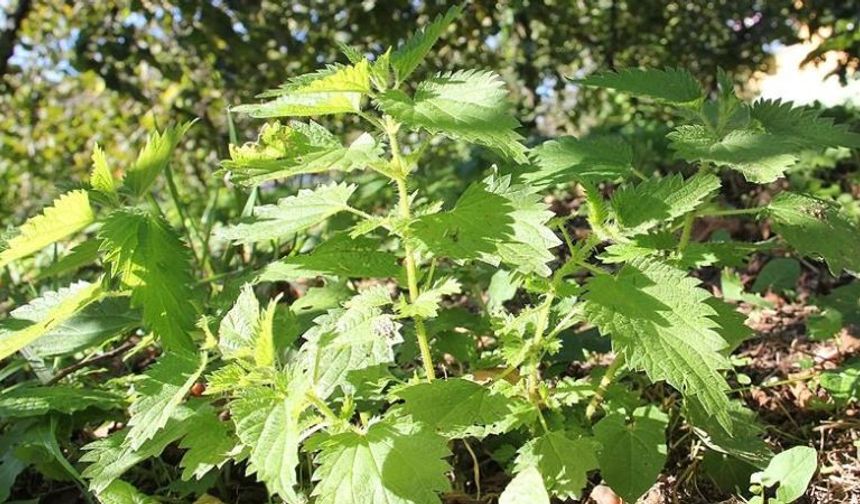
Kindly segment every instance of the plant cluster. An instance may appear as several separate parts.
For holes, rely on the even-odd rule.
[[[560,137],[528,149],[518,133],[501,78],[492,72],[472,69],[438,74],[413,83],[413,74],[461,10],[456,6],[404,43],[372,58],[344,45],[347,62],[296,77],[234,112],[267,119],[255,143],[233,144],[221,170],[233,185],[250,191],[241,213],[228,223],[188,218],[169,167],[170,157],[189,124],[152,133],[133,166],[117,172],[96,148],[89,185],[69,191],[7,238],[0,259],[14,278],[35,264],[39,280],[85,276],[14,309],[0,331],[0,358],[9,358],[2,377],[19,377],[0,397],[4,427],[0,490],[31,464],[49,478],[67,478],[104,502],[155,502],[147,493],[183,495],[214,490],[231,466],[263,483],[269,494],[289,503],[436,503],[447,494],[469,491],[482,499],[479,448],[513,476],[497,499],[504,504],[578,499],[595,474],[629,503],[651,488],[667,461],[667,429],[685,423],[704,446],[709,464],[756,468],[751,480],[754,502],[787,503],[801,497],[817,466],[815,449],[797,446],[774,456],[751,412],[732,396],[732,352],[753,334],[734,307],[700,286],[694,270],[742,264],[751,254],[785,246],[802,256],[824,261],[833,275],[860,271],[860,233],[855,223],[827,200],[781,191],[765,207],[727,208],[720,202],[721,170],[738,172],[751,184],[773,183],[809,149],[860,147],[860,137],[814,111],[775,101],[742,102],[723,73],[713,97],[685,70],[633,69],[592,75],[576,82],[639,96],[671,109],[676,121],[668,140],[685,167],[679,173],[646,175],[635,168],[633,150],[620,137]],[[414,182],[426,150],[439,148],[440,137],[490,150],[501,161],[448,199]],[[723,216],[768,219],[779,238],[760,242],[694,240],[696,220]],[[570,364],[584,360],[581,340],[595,336],[611,344],[613,358],[575,378]],[[368,129],[343,141],[309,116],[353,115]],[[116,375],[91,370],[104,355],[145,356],[143,370]],[[581,190],[582,205],[560,216],[550,210],[546,197],[574,184]],[[53,244],[83,235],[88,237],[63,256],[38,264],[26,259]],[[131,475],[142,468],[170,474],[167,488],[135,488]],[[305,187],[272,203],[262,203],[273,181],[300,178]],[[84,428],[92,440],[73,464],[63,446]],[[173,204],[168,208],[153,196],[153,184],[162,175]],[[450,465],[452,450],[472,455],[469,470]],[[573,219],[585,219],[589,233],[570,234]],[[146,463],[167,457],[177,466]],[[31,369],[38,383],[19,378]]]

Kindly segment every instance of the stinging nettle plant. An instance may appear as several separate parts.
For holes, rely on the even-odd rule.
[[[701,288],[691,269],[740,265],[749,254],[786,244],[800,254],[824,261],[833,275],[860,271],[860,232],[828,202],[784,191],[762,208],[723,208],[719,202],[722,168],[739,172],[750,183],[777,181],[804,150],[860,145],[860,137],[813,111],[777,101],[741,102],[724,73],[712,98],[686,70],[631,70],[595,74],[576,82],[655,100],[671,109],[680,124],[668,135],[674,153],[689,164],[690,175],[645,176],[634,167],[632,148],[621,139],[561,137],[527,150],[510,109],[503,81],[490,70],[459,70],[413,82],[421,61],[462,12],[455,6],[403,44],[371,59],[344,45],[347,64],[333,64],[263,94],[264,102],[235,107],[233,112],[267,120],[256,142],[232,146],[222,173],[251,194],[241,216],[228,225],[188,226],[167,162],[187,126],[153,134],[134,165],[119,179],[97,149],[89,187],[67,192],[10,238],[0,256],[3,267],[84,230],[95,228],[94,235],[50,267],[52,276],[101,259],[106,274],[97,282],[75,282],[11,312],[17,324],[0,331],[0,358],[20,352],[42,375],[44,386],[18,388],[0,397],[0,411],[16,420],[18,443],[42,445],[75,479],[104,501],[145,497],[122,477],[172,444],[181,449],[180,479],[205,483],[224,466],[240,464],[275,496],[289,503],[435,503],[469,478],[481,498],[476,442],[513,476],[498,501],[509,504],[578,498],[596,473],[624,500],[633,502],[653,485],[667,461],[666,432],[671,419],[683,418],[710,452],[760,468],[754,489],[777,485],[787,503],[799,496],[779,479],[753,413],[732,396],[726,376],[732,369],[730,353],[753,334],[734,307]],[[81,387],[45,368],[44,360],[83,349],[56,336],[57,329],[82,317],[119,318],[97,344],[127,328],[146,327],[165,350],[140,377]],[[438,148],[440,137],[490,150],[500,161],[451,200],[414,183],[426,149]],[[70,415],[95,407],[121,415],[130,389],[127,426],[86,446],[81,474],[52,443],[40,444],[39,432],[68,429]],[[693,241],[695,219],[722,216],[769,219],[782,242]],[[564,375],[576,340],[595,330],[611,343],[614,359],[581,379]],[[575,184],[585,198],[579,212],[556,216],[543,196]],[[346,143],[313,119],[352,114],[367,128]],[[212,276],[218,246],[225,266],[247,263],[220,287],[201,290],[195,272]],[[182,227],[178,232],[150,192],[153,182],[164,172]],[[299,176],[313,184],[273,203],[258,204],[271,182]],[[394,198],[384,206],[360,190],[368,172],[393,190]],[[257,295],[285,282],[301,286],[302,296],[276,294],[262,304]],[[448,462],[454,450],[476,458],[467,474]],[[568,224],[582,215],[590,232],[574,241]],[[815,471],[815,451],[798,454],[803,472]],[[265,265],[246,258],[276,256]],[[155,341],[148,336],[136,345],[138,350]],[[363,210],[356,201],[375,202]]]

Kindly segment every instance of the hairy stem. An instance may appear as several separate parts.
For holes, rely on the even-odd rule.
[[[554,292],[550,291],[547,295],[540,309],[534,335],[534,345],[537,349],[542,342],[548,324],[551,306],[555,296]],[[528,389],[529,397],[535,400],[537,396],[538,385],[540,381],[540,362],[542,358],[542,352],[538,352],[532,363],[532,367],[528,383]]]
[[[613,381],[618,371],[623,367],[625,360],[622,354],[616,354],[615,360],[609,366],[601,379],[595,394],[587,406],[586,411],[587,420],[591,420],[602,403],[607,390],[610,385]]]
[[[696,212],[691,212],[685,216],[681,235],[678,246],[678,252],[683,252],[686,248],[690,241],[692,232],[692,227],[696,216]]]

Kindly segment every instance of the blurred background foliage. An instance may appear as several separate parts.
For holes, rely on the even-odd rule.
[[[0,69],[0,226],[4,227],[47,202],[61,190],[79,183],[89,168],[94,143],[104,146],[116,170],[131,162],[149,127],[198,118],[174,166],[186,174],[184,188],[190,201],[206,202],[209,189],[222,183],[212,175],[226,151],[229,135],[227,107],[243,102],[293,76],[345,58],[338,53],[337,41],[377,55],[446,9],[450,2],[435,0],[340,0],[285,2],[258,0],[99,1],[1,0]],[[703,0],[681,1],[649,0],[478,0],[468,3],[467,14],[433,54],[423,73],[466,67],[495,69],[506,79],[525,134],[532,141],[561,134],[581,134],[601,124],[603,129],[660,130],[658,123],[645,123],[629,99],[578,88],[564,78],[607,68],[683,66],[710,83],[718,66],[728,70],[742,86],[756,81],[751,77],[774,70],[774,49],[816,37],[825,37],[805,58],[810,65],[823,60],[829,51],[839,51],[833,73],[844,82],[854,78],[860,52],[860,0]],[[238,117],[236,136],[242,141],[255,138],[257,124]]]

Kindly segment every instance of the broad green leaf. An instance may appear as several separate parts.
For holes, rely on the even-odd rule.
[[[300,421],[303,399],[288,397],[271,389],[259,387],[244,389],[241,397],[231,403],[230,409],[239,439],[250,450],[248,474],[255,474],[258,481],[265,483],[270,492],[278,495],[288,502],[298,502],[299,498],[295,488],[298,481],[296,471],[299,461],[298,448],[304,437]]]
[[[462,4],[457,3],[449,8],[444,14],[440,14],[435,20],[415,33],[403,44],[390,55],[390,63],[395,72],[398,82],[403,82],[420,64],[436,42],[452,23],[462,15]]]
[[[644,96],[675,104],[687,104],[698,101],[704,97],[705,93],[700,84],[688,70],[667,68],[666,70],[631,68],[594,74],[573,81],[582,85],[614,89],[631,95]]]
[[[704,302],[716,312],[716,316],[712,317],[720,327],[720,334],[727,344],[727,346],[723,351],[723,355],[729,355],[745,341],[753,336],[754,332],[750,327],[745,324],[747,316],[737,310],[733,305],[715,297],[711,297]]]
[[[768,207],[768,214],[772,221],[774,229],[779,235],[801,254],[824,259],[832,273],[837,276],[844,270],[860,273],[860,256],[857,252],[860,248],[860,228],[840,213],[836,205],[810,196],[788,192],[782,192],[774,198]]]
[[[327,172],[331,170],[349,172],[379,163],[381,148],[373,137],[366,133],[359,136],[347,147],[343,146],[337,138],[320,125],[312,121],[308,123],[292,121],[287,125],[282,125],[278,122],[268,123],[262,127],[257,142],[245,144],[241,146],[230,145],[230,160],[222,161],[222,167],[229,173],[231,182],[245,186],[254,186],[267,181],[303,174]]]
[[[191,122],[180,125],[166,128],[162,134],[157,131],[151,132],[145,146],[140,152],[136,161],[132,167],[127,170],[124,183],[135,196],[144,196],[157,177],[166,169],[175,148],[193,124]]]
[[[839,311],[845,323],[860,325],[860,282],[855,281],[836,288],[826,295],[815,299],[814,304],[824,309]]]
[[[535,467],[529,467],[519,472],[508,484],[502,493],[499,497],[499,504],[550,504],[550,498],[539,470]]]
[[[769,488],[776,487],[775,498],[776,502],[788,504],[795,501],[803,496],[817,468],[817,461],[818,455],[815,449],[807,446],[797,446],[776,455],[762,472],[754,474],[751,478],[751,482],[758,482]]]
[[[719,424],[715,418],[705,410],[698,400],[694,398],[686,398],[684,412],[685,417],[695,433],[708,447],[717,452],[725,453],[758,467],[763,467],[765,462],[771,457],[772,453],[767,444],[761,439],[764,429],[759,426],[754,412],[746,408],[740,401],[730,401],[728,413],[731,418],[733,429],[731,433],[727,432],[725,428]]]
[[[594,436],[602,445],[602,450],[598,452],[597,458],[600,466],[601,475],[612,490],[627,502],[634,502],[655,483],[666,462],[667,454],[666,436],[665,431],[668,424],[668,416],[653,406],[641,407],[634,411],[629,422],[625,415],[618,413],[611,413],[594,425]]]
[[[510,186],[510,177],[506,176],[497,179],[492,177],[469,186],[451,210],[419,217],[412,225],[412,233],[434,254],[460,260],[478,259],[493,265],[504,263],[523,273],[535,273],[546,277],[552,272],[547,264],[556,258],[549,250],[562,243],[546,224],[553,215],[533,190],[522,186]]]
[[[18,228],[17,234],[7,241],[6,248],[0,252],[0,269],[13,261],[30,255],[53,243],[69,236],[83,229],[93,222],[95,217],[90,205],[88,194],[85,190],[74,190],[62,195],[53,202],[51,206],[45,208],[41,214],[30,218]]]
[[[398,308],[398,312],[401,317],[412,318],[432,318],[436,317],[443,297],[460,293],[461,289],[460,283],[455,279],[448,277],[436,281],[432,287],[421,292],[413,302],[407,302],[404,298]]]
[[[466,70],[449,73],[443,73],[420,83],[412,99],[400,90],[387,91],[378,98],[382,111],[408,126],[425,129],[432,134],[441,134],[456,140],[483,145],[499,152],[517,163],[527,163],[526,149],[520,142],[523,137],[514,130],[521,125],[509,111],[509,106],[506,100],[507,91],[499,75],[488,71]]]
[[[720,187],[720,180],[712,174],[698,174],[686,180],[679,173],[662,178],[651,178],[635,186],[625,186],[613,194],[611,203],[616,219],[624,234],[635,235],[645,233],[661,223],[671,221],[696,209],[715,191]]]
[[[136,386],[139,396],[129,408],[130,418],[128,422],[129,430],[126,441],[135,450],[154,437],[158,431],[164,427],[171,418],[203,371],[207,361],[205,353],[195,353],[179,351],[172,351],[161,356],[154,366],[148,369]]]
[[[220,467],[228,461],[235,452],[237,441],[228,423],[220,420],[217,413],[214,409],[207,407],[199,410],[195,420],[194,428],[190,429],[178,446],[187,450],[180,461],[180,466],[183,470],[182,479],[186,481],[193,479],[201,479],[213,468]]]
[[[93,151],[92,158],[92,162],[93,166],[89,178],[90,185],[93,189],[106,197],[110,202],[114,203],[118,202],[118,198],[117,193],[118,185],[108,164],[104,152],[100,146],[96,144]]]
[[[89,239],[73,247],[68,253],[54,262],[39,270],[37,274],[37,279],[41,280],[54,277],[58,277],[70,272],[73,272],[83,267],[91,265],[98,259],[100,244],[99,239]]]
[[[270,300],[268,306],[261,313],[256,326],[256,340],[254,346],[254,362],[258,367],[269,368],[274,366],[276,357],[275,348],[274,321],[277,307],[278,297]]]
[[[591,137],[578,139],[570,135],[545,142],[533,150],[535,168],[527,167],[520,177],[523,182],[532,186],[541,188],[559,185],[567,185],[580,180],[596,182],[616,179],[630,174],[633,163],[633,152],[631,146],[619,138],[613,137]]]
[[[821,149],[825,147],[841,147],[860,148],[860,134],[849,131],[847,125],[835,124],[832,118],[822,117],[821,111],[807,107],[797,107],[791,102],[783,102],[779,100],[765,100],[757,100],[750,108],[751,117],[759,121],[766,131],[787,139],[801,148],[808,148]]]
[[[781,137],[752,129],[743,129],[733,130],[722,136],[715,134],[702,125],[682,125],[666,136],[671,140],[671,146],[681,158],[693,162],[704,162],[727,166],[741,173],[750,182],[762,184],[772,182],[783,176],[786,169],[795,164],[798,152],[797,147]]]
[[[823,372],[820,377],[821,386],[829,392],[832,397],[840,401],[857,401],[860,397],[860,360],[855,360],[845,364],[842,369]]]
[[[20,445],[24,434],[29,425],[23,422],[18,422],[11,425],[0,437],[0,502],[6,502],[17,478],[30,464],[15,455],[16,448]]]
[[[248,244],[264,241],[284,239],[291,237],[297,233],[325,221],[330,217],[349,208],[347,201],[356,189],[355,185],[333,183],[312,189],[301,189],[297,195],[281,199],[274,205],[266,205],[255,207],[254,218],[249,221],[224,228],[218,233],[221,238],[235,242]]]
[[[424,424],[448,438],[477,437],[501,433],[504,427],[502,423],[511,412],[514,400],[485,386],[463,378],[450,378],[446,380],[436,380],[432,382],[413,385],[395,391],[393,395],[405,401],[401,411],[409,414],[413,420]]]
[[[256,282],[279,281],[290,281],[319,276],[336,276],[344,278],[380,278],[399,277],[402,272],[398,257],[390,252],[379,250],[380,243],[373,239],[362,237],[352,239],[345,233],[330,239],[309,252],[287,257],[267,265],[257,278]]]
[[[18,387],[0,394],[0,417],[7,418],[34,417],[42,417],[51,412],[70,414],[90,408],[105,410],[123,408],[123,398],[113,393],[93,388],[83,388],[61,385],[35,387]]]
[[[767,262],[764,267],[760,270],[751,288],[752,292],[763,293],[768,290],[779,293],[788,290],[794,290],[801,273],[800,263],[796,260],[791,258],[776,257]]]
[[[112,272],[131,292],[132,306],[142,308],[144,322],[162,341],[168,350],[181,349],[193,349],[190,334],[195,328],[196,310],[193,303],[196,297],[192,285],[192,276],[189,251],[176,232],[159,216],[132,209],[122,209],[114,212],[107,217],[99,233],[106,262],[111,265]]]
[[[158,504],[159,500],[145,495],[129,483],[121,480],[115,480],[101,491],[98,495],[99,502],[103,504]]]
[[[529,441],[521,447],[515,461],[514,472],[518,473],[533,467],[538,469],[543,478],[544,484],[550,495],[563,500],[570,499],[578,500],[587,482],[587,472],[599,468],[595,453],[595,444],[592,439],[586,438],[571,439],[564,431],[551,431]]]
[[[260,305],[251,284],[247,284],[242,287],[240,294],[232,308],[226,313],[220,324],[218,345],[223,357],[227,359],[243,358],[252,356],[257,332],[257,326],[260,314]]]
[[[719,370],[731,368],[727,358],[721,352],[729,345],[719,334],[720,327],[715,320],[717,312],[706,303],[711,296],[697,285],[698,281],[687,276],[683,271],[650,259],[636,259],[622,267],[617,275],[600,275],[593,278],[586,284],[585,303],[583,309],[586,319],[597,326],[603,336],[612,336],[613,347],[624,355],[632,368],[644,370],[653,381],[664,380],[686,395],[698,397],[709,415],[713,416],[728,432],[733,429],[728,411],[729,401],[726,395],[728,385]]]
[[[261,118],[290,116],[295,117],[324,115],[359,112],[362,96],[370,91],[370,75],[369,62],[365,59],[358,63],[350,66],[332,65],[323,70],[295,78],[277,89],[263,94],[262,97],[276,97],[273,100],[259,104],[249,104],[233,107],[233,111],[248,114],[253,117]]]
[[[439,494],[450,489],[450,482],[445,474],[451,469],[443,459],[449,455],[445,439],[431,431],[411,429],[383,422],[378,422],[370,426],[365,434],[350,432],[334,435],[324,441],[316,460],[319,465],[313,476],[317,483],[313,491],[316,504],[362,504],[382,502],[389,504],[440,504]]]
[[[0,360],[4,359],[54,330],[90,304],[100,299],[103,294],[100,282],[91,283],[80,281],[60,289],[56,292],[50,291],[26,305],[13,310],[10,314],[13,318],[14,326],[7,329],[0,328]]]
[[[701,469],[703,474],[709,477],[718,488],[726,493],[741,494],[746,492],[749,486],[749,482],[750,476],[759,469],[746,462],[720,452],[708,450],[703,457],[701,463]]]

